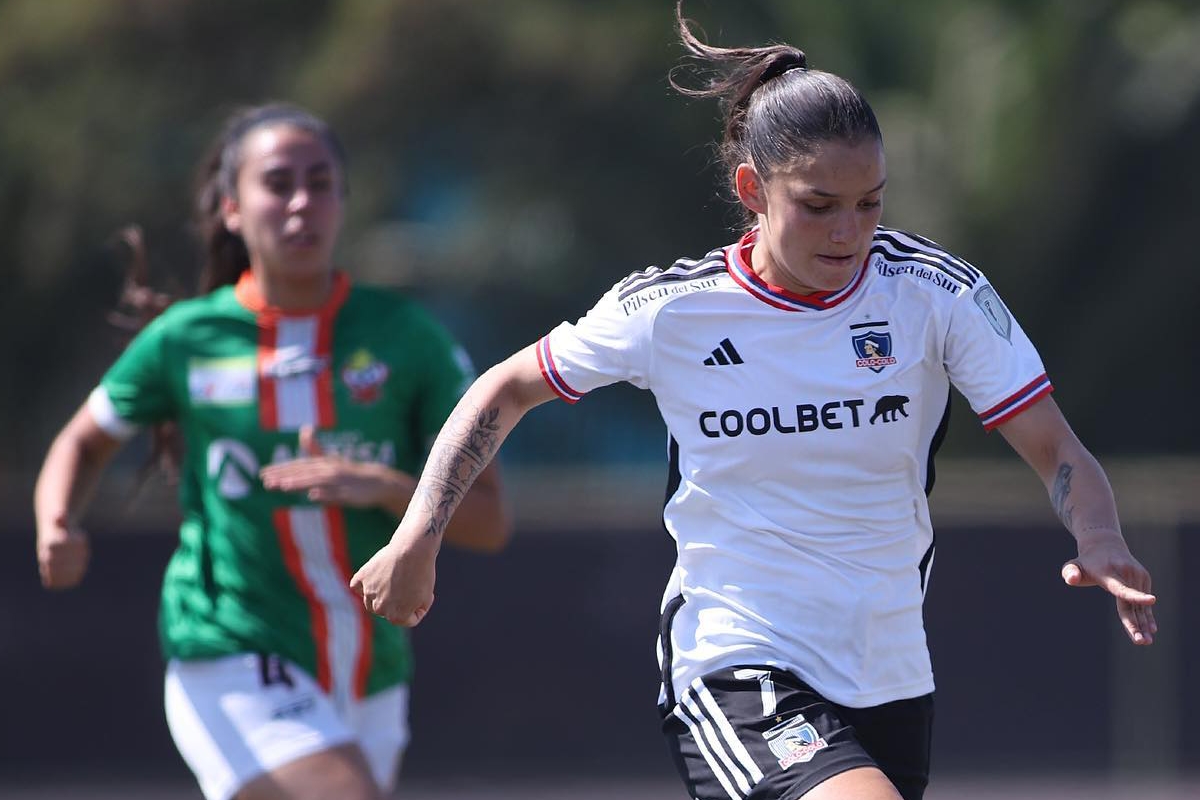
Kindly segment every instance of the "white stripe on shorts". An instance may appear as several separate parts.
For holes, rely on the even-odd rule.
[[[731,759],[711,720],[707,718],[703,709],[697,703],[690,688],[684,695],[681,701],[691,716],[698,722],[699,726],[712,750],[718,755],[731,775],[737,783],[742,793],[748,794],[751,788],[746,776]]]
[[[696,722],[688,712],[684,710],[682,701],[674,707],[672,714],[684,722],[696,742],[700,752],[716,777],[728,794],[731,800],[742,800],[742,796],[730,782],[720,763],[707,747],[703,736]]]
[[[744,745],[740,740],[708,689],[704,684],[701,678],[696,678],[691,686],[714,722],[724,736],[731,750],[747,771],[753,783],[757,783],[763,779],[764,775]]]

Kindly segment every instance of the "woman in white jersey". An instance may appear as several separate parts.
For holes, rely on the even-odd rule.
[[[90,548],[78,522],[101,473],[121,444],[139,428],[172,429],[184,446],[177,456],[183,519],[178,546],[165,573],[160,611],[160,637],[166,658],[165,703],[170,733],[208,800],[319,800],[374,800],[388,793],[408,739],[407,708],[413,657],[405,633],[366,612],[346,585],[355,569],[386,542],[415,485],[412,474],[468,381],[469,362],[447,333],[412,301],[394,292],[353,284],[332,260],[344,213],[345,167],[341,146],[327,123],[291,105],[271,104],[242,110],[231,116],[201,167],[196,209],[206,261],[201,296],[173,303],[135,284],[125,296],[140,321],[150,318],[53,443],[38,480],[35,500],[38,560],[44,586],[61,590],[81,582]],[[488,552],[504,545],[509,529],[495,472],[488,473],[472,492],[464,517],[446,537],[461,546]]]
[[[1128,553],[1105,474],[1064,421],[1037,353],[979,270],[922,237],[879,226],[886,174],[880,130],[868,103],[845,79],[809,68],[803,52],[787,45],[726,50],[699,42],[676,8],[683,45],[717,77],[687,94],[721,98],[728,113],[721,152],[732,188],[750,217],[741,240],[665,269],[652,268],[623,278],[576,324],[565,323],[483,375],[468,392],[439,436],[410,507],[391,542],[359,571],[352,584],[370,609],[402,625],[416,625],[431,608],[438,541],[456,503],[526,410],[556,397],[572,403],[593,389],[622,379],[653,392],[670,435],[672,478],[663,519],[679,553],[664,599],[660,647],[664,730],[689,796],[703,800],[751,798],[921,798],[928,779],[933,683],[920,610],[934,548],[925,494],[932,481],[931,457],[944,434],[950,384],[965,395],[986,427],[998,430],[1044,481],[1058,514],[1078,542],[1078,554],[1061,572],[1068,585],[1099,585],[1115,596],[1119,619],[1135,644],[1150,644],[1155,631],[1149,573]]]

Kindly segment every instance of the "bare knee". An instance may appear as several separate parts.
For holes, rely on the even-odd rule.
[[[347,744],[292,761],[255,778],[243,787],[237,794],[237,800],[381,800],[382,794],[374,779],[365,757],[356,745]]]

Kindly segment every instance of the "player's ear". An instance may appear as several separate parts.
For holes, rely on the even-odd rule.
[[[225,226],[230,232],[240,235],[240,210],[237,201],[227,195],[222,197],[220,208],[223,222]]]
[[[736,192],[741,203],[753,213],[758,214],[765,214],[767,209],[765,186],[754,166],[744,161],[736,168],[734,178]]]

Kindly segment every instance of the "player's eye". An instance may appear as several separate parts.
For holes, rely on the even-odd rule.
[[[291,193],[293,186],[293,181],[290,173],[278,172],[267,172],[263,178],[263,186],[270,192],[279,196],[285,196]]]
[[[333,178],[329,175],[320,175],[309,178],[308,187],[311,191],[324,193],[330,191],[333,186]]]

